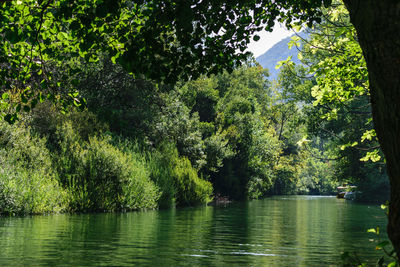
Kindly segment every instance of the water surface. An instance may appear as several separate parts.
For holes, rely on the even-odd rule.
[[[225,207],[202,207],[142,212],[97,214],[36,216],[30,217],[0,217],[0,266],[144,266],[286,266],[337,266],[340,262],[340,253],[344,251],[356,251],[361,258],[373,262],[381,253],[374,250],[374,243],[369,239],[376,239],[375,235],[366,232],[369,228],[380,226],[384,233],[386,222],[385,214],[378,206],[358,204],[332,197],[285,196],[232,204]],[[381,234],[380,239],[387,238]]]

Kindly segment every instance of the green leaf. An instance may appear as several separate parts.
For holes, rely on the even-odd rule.
[[[276,64],[275,69],[279,69],[280,68],[284,65],[288,64],[292,59],[292,56],[290,56],[285,60],[280,61]]]
[[[379,234],[379,228],[378,226],[375,230],[375,228],[371,228],[367,230],[368,233],[372,233]]]
[[[379,150],[373,150],[375,151],[367,152],[365,157],[361,158],[360,161],[366,161],[371,160],[373,162],[379,162],[377,161],[381,160],[381,156],[379,154]]]
[[[2,95],[2,99],[5,100],[9,99],[9,94],[7,93],[3,93]]]
[[[299,52],[297,56],[300,61],[303,60],[303,56],[301,52]]]
[[[373,138],[374,137],[376,136],[376,133],[374,129],[370,130],[368,130],[364,132],[361,138],[361,140],[362,142],[366,140],[370,140],[370,142]]]
[[[60,41],[66,40],[68,38],[68,34],[64,32],[58,32],[57,37]]]
[[[381,249],[390,244],[388,241],[383,241],[377,244],[375,249],[377,250]]]
[[[259,35],[255,35],[253,38],[254,41],[259,41],[260,40],[260,36]]]
[[[383,266],[384,261],[384,257],[382,257],[377,261],[376,266]]]

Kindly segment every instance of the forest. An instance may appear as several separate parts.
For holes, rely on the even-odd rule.
[[[63,2],[41,1],[36,7],[34,1],[1,1],[0,36],[3,42],[0,53],[1,76],[0,124],[0,213],[15,215],[79,212],[127,211],[202,205],[222,198],[236,201],[258,199],[276,195],[335,195],[340,185],[357,185],[357,201],[383,204],[389,200],[391,187],[387,167],[387,148],[382,149],[382,140],[387,140],[376,125],[377,116],[373,114],[378,108],[372,107],[371,102],[377,82],[371,78],[370,63],[366,62],[359,30],[353,21],[350,1],[316,1],[315,5],[301,6],[301,1],[279,5],[269,1],[269,14],[255,8],[253,28],[246,28],[251,22],[251,6],[222,7],[230,23],[218,20],[219,13],[207,12],[207,23],[201,14],[208,7],[201,7],[186,16],[167,1],[156,1],[152,4],[114,1],[97,1],[93,7],[84,3],[68,4]],[[300,34],[293,37],[288,47],[299,50],[298,59],[289,58],[278,64],[279,73],[277,79],[269,80],[269,70],[261,67],[251,54],[243,52],[246,45],[267,22],[269,29],[274,25],[266,17],[283,21]],[[278,8],[286,8],[286,13],[272,12]],[[226,34],[219,34],[219,27],[226,27]],[[161,24],[172,19],[175,23]]]
[[[33,90],[2,92],[3,114],[18,114],[18,120],[10,126],[6,115],[2,123],[1,139],[2,161],[2,212],[14,214],[66,211],[92,211],[125,210],[203,204],[212,200],[212,196],[225,196],[235,200],[253,199],[282,194],[335,194],[337,185],[356,184],[362,193],[358,199],[384,203],[388,198],[389,187],[385,165],[373,127],[366,66],[347,12],[342,4],[325,11],[326,20],[312,28],[305,28],[307,39],[295,36],[288,46],[301,50],[298,56],[302,63],[296,65],[289,59],[281,63],[279,78],[270,82],[268,72],[250,57],[240,68],[187,81],[179,81],[174,85],[133,77],[103,52],[94,63],[72,58],[59,66],[49,65],[47,71],[69,88],[74,88],[75,92],[66,95],[74,100],[73,106],[66,105],[61,96],[51,94],[39,96],[39,101],[32,96]],[[72,64],[76,73],[73,77],[64,77],[65,70]],[[36,79],[32,76],[27,87],[34,87]]]

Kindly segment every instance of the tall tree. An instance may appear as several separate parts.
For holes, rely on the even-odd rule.
[[[386,158],[391,187],[391,193],[389,209],[388,235],[391,240],[398,255],[400,255],[400,143],[400,51],[400,1],[396,0],[383,0],[379,1],[369,0],[344,0],[345,5],[349,11],[352,24],[355,26],[359,40],[368,68],[371,99],[373,119],[378,138]]]

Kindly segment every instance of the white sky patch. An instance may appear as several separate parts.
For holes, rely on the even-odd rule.
[[[245,51],[249,51],[253,53],[256,58],[264,53],[275,44],[282,40],[283,39],[295,33],[291,30],[287,30],[284,26],[282,26],[278,23],[276,23],[272,32],[263,31],[256,34],[260,36],[260,40],[256,42],[252,40],[248,46],[247,50]]]

